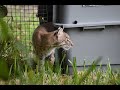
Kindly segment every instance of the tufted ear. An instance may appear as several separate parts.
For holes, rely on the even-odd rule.
[[[63,33],[63,28],[59,27],[58,30],[58,35],[64,34]]]
[[[58,30],[54,31],[54,36],[61,36],[63,33],[63,28],[59,27]]]

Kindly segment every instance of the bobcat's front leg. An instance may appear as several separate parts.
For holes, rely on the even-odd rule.
[[[50,56],[50,62],[53,66],[55,61],[55,55],[54,57],[55,51],[53,50]]]
[[[40,56],[38,63],[38,68],[40,72],[44,71],[46,69],[44,68],[45,60],[44,61],[45,57],[41,56]]]

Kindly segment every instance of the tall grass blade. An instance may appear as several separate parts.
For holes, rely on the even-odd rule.
[[[68,65],[66,67],[66,74],[68,75],[69,74]]]
[[[77,70],[77,69],[76,65],[77,67],[76,62],[76,57],[73,57],[73,61],[72,63],[69,59],[68,61],[71,63],[73,70],[73,80],[74,84],[78,84],[79,82]]]
[[[101,71],[100,71],[102,67],[102,63],[100,63],[100,67],[99,68],[96,72],[97,76],[96,74],[97,78],[96,81],[96,85],[98,85],[100,80],[101,75]]]
[[[10,67],[9,73],[9,77],[10,77],[12,73],[13,63]]]
[[[83,65],[83,69],[85,72],[85,67],[86,67],[85,63],[86,63],[84,59]]]

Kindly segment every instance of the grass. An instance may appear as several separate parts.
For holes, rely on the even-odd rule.
[[[45,72],[44,70],[41,74],[38,70],[38,66],[36,66],[36,69],[32,69],[29,63],[30,63],[30,60],[34,60],[38,59],[34,57],[33,58],[29,57],[29,55],[28,53],[30,52],[22,42],[22,41],[16,39],[16,37],[11,33],[11,29],[9,28],[7,23],[2,19],[0,19],[0,84],[3,85],[120,85],[120,73],[119,68],[116,72],[112,70],[112,69],[109,62],[107,65],[107,69],[102,71],[101,66],[98,68],[96,68],[96,64],[97,64],[101,61],[101,57],[100,57],[93,62],[91,66],[87,69],[84,62],[84,69],[80,71],[77,70],[76,63],[76,58],[73,58],[73,62],[72,63],[70,59],[69,62],[72,65],[73,69],[73,75],[69,75],[68,72],[69,72],[69,68],[67,65],[66,74],[62,74],[61,71],[62,71],[61,64],[60,64],[56,62],[55,67],[53,67],[50,63],[49,65],[49,61],[46,61],[45,66],[42,68],[45,68]],[[63,61],[65,56],[64,56],[62,61]],[[4,67],[4,71],[3,69]]]
[[[83,71],[77,72],[76,74],[70,75],[64,75],[66,74],[62,75],[63,74],[53,72],[49,66],[49,69],[44,72],[41,75],[38,71],[36,74],[34,70],[28,70],[27,66],[25,70],[23,73],[23,74],[18,77],[10,78],[6,81],[1,80],[0,84],[15,85],[120,85],[120,73],[116,72],[112,72],[112,74],[107,72],[107,71],[105,72],[101,70],[100,71],[100,67],[97,71],[97,69],[94,69],[92,72],[90,67],[87,71],[87,69]],[[109,69],[110,68],[106,69],[109,70]]]

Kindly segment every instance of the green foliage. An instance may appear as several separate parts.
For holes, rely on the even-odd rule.
[[[7,80],[9,76],[9,70],[6,62],[5,61],[5,60],[0,59],[0,78],[5,79],[3,80]]]
[[[0,63],[1,67],[0,65],[1,68],[5,68],[5,73],[8,73],[6,74],[8,77],[9,70],[7,70],[8,66],[10,69],[10,73],[14,72],[14,74],[20,74],[20,72],[24,66],[23,65],[24,61],[23,61],[25,56],[27,52],[26,48],[25,47],[21,42],[21,41],[16,40],[15,37],[10,30],[7,23],[2,19],[0,19],[0,53],[1,65]],[[1,77],[2,79],[4,75],[5,76],[3,71],[3,74],[1,70],[0,75],[1,73]]]

